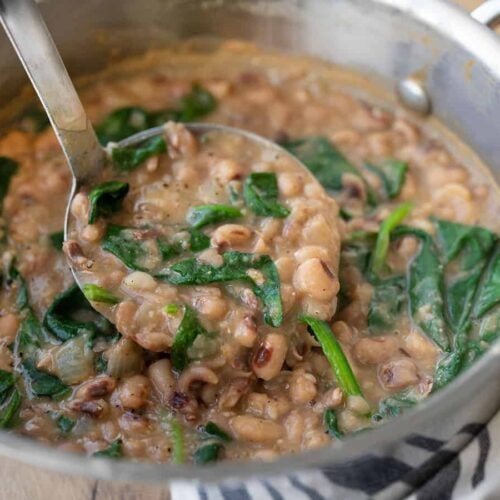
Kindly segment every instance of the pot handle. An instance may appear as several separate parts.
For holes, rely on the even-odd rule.
[[[500,25],[500,0],[487,0],[474,10],[472,11],[471,15],[474,19],[487,26],[493,29]]]

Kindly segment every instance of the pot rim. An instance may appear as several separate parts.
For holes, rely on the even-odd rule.
[[[189,480],[197,482],[213,482],[248,479],[257,476],[262,477],[300,471],[314,466],[344,463],[373,449],[382,443],[390,444],[410,434],[413,429],[447,416],[447,410],[463,403],[462,393],[465,388],[480,390],[482,383],[478,376],[489,365],[500,360],[500,342],[496,342],[485,355],[466,371],[441,391],[418,404],[416,408],[380,427],[320,449],[285,456],[271,463],[245,461],[221,462],[211,466],[157,464],[127,461],[115,461],[69,453],[41,443],[29,438],[2,431],[0,435],[0,454],[25,463],[63,473],[83,475],[106,480],[154,482],[160,483],[169,480]],[[373,4],[388,7],[399,14],[409,15],[434,31],[444,36],[465,49],[485,65],[494,77],[500,81],[500,66],[497,61],[500,50],[500,39],[492,32],[459,7],[439,0],[370,0]]]

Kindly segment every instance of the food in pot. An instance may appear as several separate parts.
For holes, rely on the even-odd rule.
[[[70,178],[55,137],[40,114],[29,114],[0,137],[0,191],[3,207],[0,373],[2,398],[0,426],[64,449],[114,459],[123,457],[160,462],[207,464],[226,459],[271,460],[283,454],[324,446],[360,430],[383,424],[444,386],[484,352],[500,333],[500,269],[496,189],[486,172],[470,172],[434,131],[426,131],[400,109],[392,112],[338,89],[337,73],[323,63],[281,55],[268,55],[229,41],[213,53],[161,56],[150,69],[135,67],[135,74],[98,79],[82,93],[102,144],[107,144],[112,165],[89,191],[78,193],[71,208],[76,222],[64,246],[61,233]],[[197,138],[179,123],[200,120],[228,124],[254,131],[279,143],[307,166],[318,181],[296,170],[283,158],[260,157],[221,136]],[[165,134],[135,148],[118,148],[115,143],[133,133],[169,121]],[[78,265],[85,284],[82,291],[74,285],[66,258]]]

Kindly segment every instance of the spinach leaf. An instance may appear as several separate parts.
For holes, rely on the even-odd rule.
[[[379,280],[373,283],[374,287],[368,314],[368,326],[371,333],[380,333],[387,332],[388,329],[393,328],[401,315],[405,312],[406,300],[406,276],[396,276],[390,278]]]
[[[326,322],[307,315],[302,315],[299,319],[308,325],[316,338],[321,345],[323,352],[329,363],[335,375],[338,385],[347,396],[362,396],[362,392],[359,384],[345,355],[340,344],[336,338],[330,327]]]
[[[17,388],[13,388],[7,395],[0,405],[0,428],[8,428],[14,425],[15,418],[20,407],[22,400],[21,396]]]
[[[57,400],[63,400],[71,394],[71,389],[58,378],[55,376],[37,369],[34,362],[31,360],[25,360],[22,362],[23,374],[27,388],[33,395],[41,397],[45,396]]]
[[[437,229],[436,242],[445,265],[445,280],[447,309],[451,326],[455,332],[459,331],[468,321],[475,293],[483,271],[486,265],[495,241],[495,235],[489,230],[476,226],[470,226],[442,220],[434,220]]]
[[[167,420],[169,433],[171,438],[172,446],[172,460],[174,464],[180,464],[184,463],[185,459],[185,437],[183,428],[181,424],[178,420],[172,417]]]
[[[262,302],[265,322],[274,327],[280,326],[283,320],[283,311],[281,299],[279,274],[271,258],[266,255],[259,255],[230,251],[222,254],[223,263],[220,267],[205,263],[195,258],[186,259],[178,262],[160,272],[156,277],[175,285],[204,285],[219,282],[242,281],[249,283],[254,293]]]
[[[113,294],[111,292],[104,288],[94,284],[85,284],[83,287],[83,292],[86,299],[90,301],[102,303],[107,304],[115,304],[120,303],[121,299]]]
[[[372,417],[373,422],[378,422],[396,417],[402,414],[404,411],[413,407],[417,404],[417,400],[406,391],[380,401],[378,411]]]
[[[114,327],[108,320],[94,310],[85,297],[78,286],[75,284],[57,296],[47,310],[43,322],[44,327],[59,340],[64,341],[80,335],[89,334],[91,338],[97,335],[111,335],[114,331]]]
[[[181,240],[168,241],[164,238],[146,238],[144,232],[139,229],[135,229],[113,224],[109,224],[102,243],[102,248],[119,258],[128,268],[146,272],[150,271],[146,265],[148,256],[151,252],[151,243],[156,244],[163,260],[166,261],[181,254],[184,251],[188,251],[197,252],[205,249],[210,246],[210,238],[196,228],[190,228],[186,230],[189,235],[189,241],[185,242]]]
[[[408,164],[405,162],[392,159],[389,159],[382,162],[378,165],[366,164],[366,168],[376,174],[381,180],[387,197],[392,199],[398,196],[404,184],[408,168]]]
[[[14,351],[17,356],[22,357],[31,357],[44,341],[44,335],[39,321],[31,309],[28,309],[18,331],[16,338]]]
[[[336,192],[341,191],[343,187],[342,178],[344,174],[351,174],[363,178],[359,170],[350,163],[344,156],[326,137],[318,136],[312,137],[285,141],[280,144],[300,160],[313,174],[325,189]],[[367,192],[367,197],[369,205],[376,205],[376,194],[365,181],[365,185]]]
[[[202,465],[212,463],[217,461],[223,448],[222,444],[218,442],[205,442],[194,452],[193,456],[193,460],[195,464]]]
[[[14,259],[7,265],[7,270],[0,276],[1,278],[3,287],[6,293],[11,293],[13,290],[16,294],[15,304],[16,303],[17,310],[22,311],[29,308],[29,296],[26,282],[16,267]]]
[[[190,236],[189,247],[192,252],[198,252],[207,249],[210,245],[210,238],[202,232],[198,230],[193,228],[186,229]]]
[[[186,220],[194,229],[199,229],[207,225],[236,219],[242,216],[241,209],[229,205],[219,204],[210,204],[208,205],[200,205],[192,207],[189,211]]]
[[[500,303],[500,241],[497,241],[493,252],[492,253],[488,266],[478,294],[477,295],[473,311],[474,317],[481,318],[496,305]],[[500,310],[497,314],[500,316]]]
[[[7,195],[10,184],[12,178],[18,171],[18,163],[8,157],[0,156],[0,212],[2,211],[4,198]]]
[[[64,240],[64,231],[59,231],[61,232],[56,232],[49,235],[49,238],[53,247],[57,250],[62,251],[63,244]]]
[[[50,122],[46,113],[44,110],[37,106],[32,105],[25,109],[22,116],[19,124],[19,128],[24,131],[29,132],[35,133],[39,133],[46,129],[50,124]]]
[[[442,267],[437,256],[437,251],[431,237],[425,231],[401,226],[395,230],[394,237],[409,235],[417,237],[420,241],[420,250],[411,263],[408,270],[408,288],[410,311],[414,323],[444,351],[448,352],[452,349],[444,312],[445,308],[443,297]]]
[[[64,415],[60,415],[57,419],[56,422],[58,427],[61,431],[64,434],[68,434],[72,430],[76,423],[76,421]]]
[[[91,224],[95,223],[98,218],[109,216],[113,213],[121,209],[122,203],[129,190],[129,185],[130,184],[118,181],[109,181],[100,184],[93,188],[89,194],[89,208],[88,223]]]
[[[162,136],[155,136],[143,141],[140,145],[123,147],[116,146],[111,149],[111,159],[115,169],[122,172],[128,172],[133,170],[149,158],[155,156],[165,153],[167,149],[165,141]]]
[[[412,204],[408,202],[400,205],[392,211],[389,216],[385,218],[381,225],[378,233],[374,251],[372,255],[371,269],[374,274],[378,275],[384,270],[385,262],[389,248],[391,232],[396,228],[409,213],[412,208]]]
[[[324,425],[329,435],[339,440],[343,439],[344,433],[339,429],[338,424],[338,419],[335,410],[329,407],[324,413]]]
[[[93,454],[93,457],[107,458],[112,459],[119,459],[123,457],[123,452],[122,443],[121,439],[117,439],[111,443],[108,447]]]
[[[207,331],[199,322],[194,311],[187,306],[185,306],[183,318],[177,330],[172,348],[171,355],[172,365],[176,370],[181,371],[189,364],[188,349],[194,342],[198,335],[207,335]]]
[[[168,121],[192,121],[208,114],[215,110],[217,104],[216,100],[212,94],[198,84],[194,84],[190,92],[182,97],[176,108],[159,111],[148,111],[140,107],[125,107],[116,110],[112,113],[102,122],[96,128],[96,132],[101,144],[105,145],[109,142],[117,142],[143,130],[161,125]]]
[[[182,97],[176,111],[176,121],[189,122],[202,117],[216,110],[217,102],[214,96],[200,85],[195,82],[190,92]]]
[[[0,399],[3,399],[7,391],[14,386],[15,380],[14,374],[0,369]]]
[[[279,194],[276,174],[268,172],[251,173],[246,179],[243,190],[243,195],[245,202],[248,206],[256,215],[263,216],[270,216],[280,218],[284,218],[289,215],[290,210],[277,202]]]
[[[209,421],[204,427],[204,432],[209,435],[222,440],[223,441],[228,442],[232,441],[232,437],[225,431],[218,426],[218,425],[211,421]]]

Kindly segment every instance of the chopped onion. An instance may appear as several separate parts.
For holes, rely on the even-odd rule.
[[[107,373],[111,376],[117,378],[132,374],[141,372],[144,366],[143,349],[130,339],[126,338],[122,338],[109,348],[105,353],[108,362],[107,365]]]
[[[94,374],[94,354],[89,344],[89,335],[81,335],[64,342],[60,347],[56,349],[53,355],[55,367],[55,374],[65,383],[71,385],[77,384],[86,380]]]

